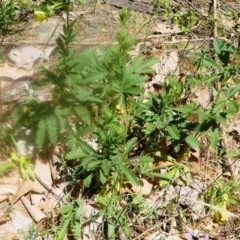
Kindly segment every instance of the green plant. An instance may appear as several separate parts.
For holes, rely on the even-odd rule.
[[[239,198],[238,193],[240,186],[239,184],[231,181],[225,182],[219,179],[217,179],[208,189],[204,194],[203,196],[205,201],[210,204],[210,214],[214,217],[217,222],[223,222],[227,220],[228,216],[226,212],[229,208],[230,209],[238,204],[239,204]],[[211,209],[211,206],[215,206],[213,207]]]
[[[32,88],[37,90],[47,86],[52,88],[52,96],[45,102],[40,101],[35,93],[31,94],[23,101],[17,104],[13,113],[14,126],[17,131],[23,127],[30,128],[35,135],[36,148],[43,151],[50,146],[58,144],[62,145],[65,156],[64,163],[73,166],[72,183],[80,182],[84,189],[95,190],[95,199],[100,210],[97,216],[103,216],[108,239],[115,239],[117,235],[116,228],[120,226],[127,236],[129,233],[129,218],[127,214],[130,205],[122,206],[120,201],[123,186],[139,185],[143,177],[157,178],[161,187],[172,183],[180,185],[190,183],[190,172],[183,162],[188,160],[192,149],[201,148],[199,137],[208,134],[211,147],[217,150],[221,136],[221,125],[238,112],[238,105],[234,99],[235,94],[240,90],[240,83],[229,87],[228,80],[239,71],[239,66],[230,63],[230,58],[237,50],[223,41],[214,39],[214,47],[217,59],[213,60],[208,50],[202,51],[196,61],[197,74],[193,76],[189,76],[184,83],[174,76],[169,76],[161,87],[161,92],[157,94],[149,93],[149,102],[143,100],[143,89],[144,83],[150,76],[154,74],[150,67],[160,60],[155,58],[146,60],[141,56],[131,59],[128,54],[135,41],[129,35],[126,24],[130,17],[129,11],[123,9],[119,17],[119,22],[121,29],[116,36],[118,44],[114,46],[90,49],[79,55],[70,47],[75,37],[74,26],[75,22],[68,22],[63,28],[63,32],[57,40],[59,58],[56,68],[51,71],[43,68],[41,71],[44,77],[33,82]],[[79,230],[76,234],[74,228],[81,229],[82,203],[75,200],[70,205],[64,206],[61,212],[61,223],[56,235],[59,240],[63,239],[67,231],[78,239],[81,234]],[[195,87],[205,87],[213,89],[214,100],[206,107],[200,102],[193,102],[191,90]],[[173,166],[167,168],[165,174],[160,174],[159,167],[154,167],[153,160],[156,156],[173,162]],[[194,12],[188,12],[181,23],[187,28],[197,23]],[[141,199],[141,195],[133,198],[131,205],[142,212],[143,205],[138,204]],[[180,175],[184,175],[186,183],[179,179]],[[93,148],[90,143],[93,139],[97,144]],[[188,120],[192,115],[196,116],[194,121]]]
[[[195,11],[193,10],[188,10],[187,13],[183,14],[184,15],[175,14],[173,18],[173,23],[178,24],[181,28],[181,30],[185,33],[187,33],[189,29],[190,28],[197,25],[197,24],[199,20],[197,16]]]
[[[64,239],[65,236],[70,236],[75,238],[73,239],[80,239],[81,237],[82,222],[83,214],[83,204],[81,200],[74,200],[71,204],[65,205],[61,207],[60,212],[61,221],[57,227],[53,229],[54,231],[54,240],[57,240]]]
[[[16,22],[16,17],[17,13],[15,9],[15,5],[13,0],[8,0],[6,1],[2,1],[0,4],[0,28],[1,32],[5,35],[6,34],[11,30],[10,26]]]

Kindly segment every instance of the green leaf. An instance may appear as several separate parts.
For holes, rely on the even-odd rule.
[[[240,92],[240,83],[235,86],[235,87],[228,90],[227,96],[229,99],[234,97],[236,93]]]
[[[218,147],[219,142],[221,138],[219,132],[218,128],[215,128],[210,134],[210,144],[213,149],[216,150]]]
[[[122,155],[122,159],[125,159],[131,151],[135,145],[137,141],[137,140],[136,136],[135,138],[133,138],[129,141],[128,141],[126,146],[125,147],[124,151]]]
[[[224,158],[228,158],[237,157],[240,155],[240,152],[238,151],[232,151],[230,152],[225,155],[224,154]]]
[[[65,206],[61,207],[60,211],[61,215],[63,215],[67,214],[73,210],[73,205],[63,205]]]
[[[56,144],[58,137],[58,123],[57,119],[54,115],[50,115],[48,119],[47,120],[47,126],[48,134],[50,141],[52,144]]]
[[[71,211],[69,215],[68,216],[68,217],[62,219],[61,225],[59,227],[57,232],[56,230],[56,235],[54,236],[54,240],[63,240],[66,235],[67,231],[73,216],[73,214]]]
[[[215,114],[219,114],[221,111],[222,113],[222,111],[226,104],[226,99],[222,99],[218,100],[216,103],[215,101],[215,105],[213,109],[213,113]]]
[[[176,126],[172,125],[174,126],[167,126],[167,130],[173,140],[174,139],[179,140],[180,139],[180,135],[179,131]]]
[[[107,227],[108,225],[107,230],[108,239],[111,240],[115,240],[115,235],[116,223],[112,223],[112,221],[108,221]]]
[[[83,204],[81,200],[76,200],[74,203],[74,212],[75,212],[74,216],[74,220],[72,224],[74,226],[72,226],[74,234],[74,237],[77,239],[79,239],[81,236],[82,223],[83,213]]]
[[[199,149],[201,146],[200,142],[194,137],[192,135],[188,135],[185,140],[188,145],[192,148],[195,149]]]
[[[141,65],[141,66],[137,68],[135,72],[140,74],[142,73],[146,73],[146,69],[144,68],[148,68],[151,67],[155,64],[160,62],[160,59],[156,57],[155,57],[153,58],[152,58],[146,61],[142,64]]]
[[[219,65],[214,61],[208,58],[203,58],[203,64],[204,62],[205,66],[207,66],[211,67],[215,69],[220,69],[218,70],[222,71],[222,67]]]
[[[95,169],[95,168],[100,166],[102,162],[102,160],[95,160],[97,161],[93,161],[89,163],[87,167],[87,171],[91,171],[91,170]]]
[[[84,178],[83,182],[85,187],[90,187],[90,185],[92,181],[92,176],[93,176],[92,172],[90,172],[85,175],[87,176],[84,176]]]
[[[105,184],[107,178],[111,169],[108,162],[109,161],[103,160],[102,163],[100,170],[100,180],[102,184]]]
[[[184,105],[177,107],[173,107],[172,109],[176,111],[180,112],[184,114],[188,113],[188,114],[192,113],[192,111],[196,110],[196,104],[194,103],[192,104]]]
[[[89,110],[85,107],[81,105],[73,107],[74,110],[79,118],[81,118],[85,123],[90,124],[91,120],[90,114]]]
[[[137,157],[138,162],[141,163],[148,163],[153,162],[153,158],[145,155]]]
[[[204,78],[204,81],[208,86],[215,82],[219,77],[219,75],[215,74],[211,74],[213,75],[207,76],[208,77]]]
[[[166,180],[169,181],[173,181],[179,174],[179,168],[178,166],[174,166],[174,167],[170,169],[167,173],[163,174],[160,174],[160,178],[166,181]]]
[[[40,119],[40,121],[37,127],[36,140],[36,144],[38,149],[42,149],[44,142],[46,134],[46,123],[44,118]]]
[[[125,166],[122,166],[121,168],[122,174],[124,174],[129,182],[134,185],[139,185],[139,182],[137,176],[129,169]]]
[[[222,40],[215,38],[213,42],[215,52],[218,54],[221,54],[222,50],[222,47],[224,43]]]
[[[83,152],[76,151],[72,151],[68,153],[65,158],[68,160],[76,159],[81,158],[88,157],[86,156],[90,155]]]
[[[96,200],[101,204],[102,204],[102,205],[107,207],[108,206],[108,202],[101,196],[99,194],[95,196]]]
[[[228,102],[228,106],[226,110],[228,115],[232,116],[237,113],[239,108],[239,104],[234,100],[229,100]]]

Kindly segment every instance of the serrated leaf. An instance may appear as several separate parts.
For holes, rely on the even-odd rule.
[[[222,99],[218,100],[215,104],[215,105],[213,109],[213,113],[215,114],[219,114],[222,110],[226,103],[226,100],[225,99]]]
[[[174,139],[179,140],[180,139],[180,135],[179,131],[176,126],[172,125],[174,126],[167,126],[167,130],[173,140]]]
[[[187,104],[189,105],[184,105],[177,107],[172,108],[173,110],[183,113],[183,114],[190,113],[195,110],[196,110],[196,105],[194,104]]]
[[[64,238],[66,235],[70,222],[72,219],[72,217],[73,213],[71,212],[68,217],[64,218],[63,219],[63,220],[59,228],[58,229],[54,238],[54,240],[60,240],[64,239]]]
[[[174,180],[177,176],[178,174],[179,176],[179,169],[177,165],[176,167],[174,167],[171,169],[166,173],[161,175],[161,179],[167,180],[170,181]]]
[[[100,170],[100,180],[102,184],[105,184],[106,181],[108,176],[111,169],[108,162],[109,161],[103,160]]]
[[[122,155],[122,159],[125,159],[131,151],[135,145],[137,141],[137,140],[136,136],[135,138],[133,138],[127,142],[127,146],[126,144],[124,151]]]
[[[81,105],[77,106],[76,106],[73,108],[79,118],[81,118],[85,123],[90,124],[91,120],[90,114],[89,110],[85,107]]]
[[[65,158],[68,160],[76,159],[79,158],[83,158],[88,156],[89,155],[83,152],[76,151],[72,151],[68,153]]]
[[[239,108],[239,106],[237,102],[233,100],[229,100],[228,103],[227,114],[232,116],[233,115],[237,113]]]
[[[214,49],[217,54],[221,54],[222,50],[222,45],[223,47],[224,43],[222,40],[218,39],[215,38],[213,42]]]
[[[98,194],[99,195],[95,195],[97,196],[95,197],[98,202],[104,206],[108,206],[108,202],[101,196]]]
[[[220,136],[218,128],[215,128],[210,134],[210,143],[211,147],[215,150],[219,147],[218,146],[220,140]]]
[[[200,142],[194,137],[192,135],[188,135],[185,140],[188,145],[192,148],[195,149],[199,149],[201,146]]]
[[[42,119],[41,119],[37,127],[36,138],[36,144],[38,149],[42,149],[44,142],[46,134],[46,123],[44,118]]]
[[[85,187],[89,187],[92,181],[92,175],[93,177],[92,173],[87,173],[84,177],[84,178],[83,182]]]
[[[235,87],[228,90],[227,97],[230,99],[234,97],[236,93],[240,92],[240,83],[235,86]]]
[[[153,162],[153,158],[148,156],[142,155],[144,156],[141,156],[137,157],[138,162],[141,163],[148,163]]]
[[[56,144],[58,137],[58,123],[57,118],[53,115],[51,115],[47,120],[47,130],[49,139],[52,144]]]
[[[129,182],[134,185],[139,185],[139,182],[137,176],[129,169],[125,166],[122,166],[121,168],[122,172]]]
[[[203,61],[204,65],[207,66],[214,68],[216,68],[220,70],[222,70],[222,67],[216,63],[216,62],[211,59],[207,58],[204,58]]]
[[[87,167],[87,171],[90,171],[96,168],[97,167],[99,167],[102,162],[102,160],[95,160],[97,161],[93,161],[89,163]]]
[[[225,155],[224,154],[224,158],[228,158],[237,157],[240,155],[240,152],[238,151],[232,151],[230,152]]]

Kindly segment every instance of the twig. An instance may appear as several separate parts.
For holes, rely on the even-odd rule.
[[[217,24],[217,0],[213,0],[213,11],[214,25],[214,38],[217,38],[218,37]]]
[[[179,215],[174,215],[176,216],[173,216],[164,222],[161,222],[148,229],[136,237],[131,240],[136,240],[140,238],[148,233],[153,230],[163,225],[164,224],[165,224],[171,221],[176,217]]]

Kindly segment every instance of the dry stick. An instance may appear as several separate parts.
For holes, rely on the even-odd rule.
[[[131,240],[136,240],[140,238],[148,233],[153,230],[161,226],[162,225],[167,223],[171,221],[176,217],[179,215],[176,215],[170,218],[164,222],[162,222],[158,224],[157,224],[150,228],[145,231],[136,237]]]
[[[217,0],[213,0],[213,11],[214,25],[214,38],[217,38],[218,37],[217,24]]]
[[[227,158],[227,163],[226,161],[228,168],[229,166],[229,168],[231,175],[232,179],[236,178],[235,177],[235,168],[233,164],[235,162],[232,162],[231,158]],[[223,130],[223,142],[225,146],[226,150],[226,153],[228,153],[227,140],[226,132],[227,131]]]

